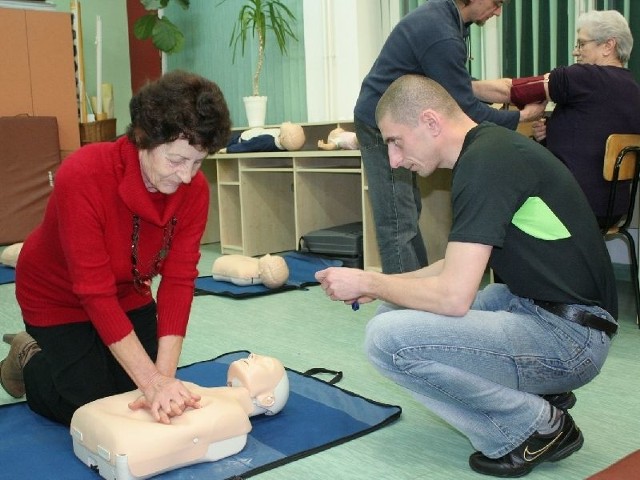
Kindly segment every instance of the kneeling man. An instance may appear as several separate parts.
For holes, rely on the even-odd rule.
[[[600,372],[617,328],[617,295],[611,262],[594,216],[585,197],[569,170],[545,148],[517,133],[489,123],[475,124],[439,84],[422,76],[410,75],[395,80],[377,105],[376,120],[388,146],[391,168],[406,168],[426,177],[438,168],[452,169],[453,222],[444,259],[419,270],[395,275],[345,268],[328,268],[315,275],[330,298],[352,304],[381,299],[383,303],[367,327],[365,345],[371,361],[381,373],[412,392],[421,403],[466,435],[476,450],[468,460],[473,471],[503,477],[523,476],[541,462],[562,460],[582,447],[584,437],[567,411],[575,402],[574,390],[589,382]],[[491,267],[504,283],[492,284],[478,292],[486,268]]]

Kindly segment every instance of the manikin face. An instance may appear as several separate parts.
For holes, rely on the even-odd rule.
[[[406,124],[393,122],[388,115],[381,119],[378,125],[383,137],[388,147],[388,154],[391,168],[405,168],[424,177],[429,176],[437,167],[437,154],[433,138],[421,121],[416,127]]]
[[[257,397],[261,394],[273,392],[276,386],[282,378],[284,372],[284,368],[280,361],[274,358],[255,354],[250,354],[247,358],[234,361],[230,365],[227,377],[229,386],[242,386],[248,389],[251,397],[253,398]]]
[[[189,184],[201,166],[203,159],[207,156],[207,152],[198,149],[192,145],[185,139],[180,138],[175,141],[160,145],[150,150],[140,150],[139,156],[142,174],[146,188],[151,192],[160,192],[166,194],[175,193],[182,183]]]

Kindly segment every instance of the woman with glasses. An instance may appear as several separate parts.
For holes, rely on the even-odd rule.
[[[625,18],[618,11],[590,11],[580,16],[577,23],[577,38],[573,53],[577,63],[567,67],[558,67],[543,76],[513,80],[511,99],[518,106],[530,102],[532,98],[552,100],[556,105],[547,123],[540,121],[533,123],[533,135],[536,140],[543,143],[571,170],[578,181],[602,227],[605,227],[609,188],[608,182],[604,180],[602,171],[606,139],[613,133],[640,133],[640,87],[629,70],[625,66],[629,59],[633,44],[633,38]],[[622,188],[613,214],[619,216],[626,211],[628,204],[628,189]]]
[[[42,222],[25,241],[16,264],[16,295],[27,331],[3,337],[11,346],[8,356],[0,364],[0,380],[5,390],[16,399],[26,394],[31,410],[60,423],[69,424],[75,410],[90,401],[139,388],[141,395],[130,407],[148,409],[158,422],[168,423],[188,407],[197,407],[200,398],[175,377],[190,312],[202,238],[208,215],[209,185],[199,169],[205,157],[226,145],[230,132],[229,110],[217,84],[195,74],[174,71],[143,87],[130,101],[131,122],[125,135],[114,142],[88,144],[66,158],[56,173],[55,184]],[[157,275],[162,275],[155,295],[151,283]]]

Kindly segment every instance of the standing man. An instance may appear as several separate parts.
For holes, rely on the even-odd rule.
[[[372,205],[383,272],[396,273],[411,271],[427,265],[427,253],[418,223],[421,209],[421,197],[414,174],[403,169],[390,170],[386,146],[375,123],[375,109],[379,99],[393,81],[404,74],[422,74],[434,79],[446,88],[466,113],[475,121],[490,121],[515,130],[519,121],[534,120],[542,115],[544,108],[542,104],[529,105],[522,111],[499,111],[483,103],[495,101],[490,88],[484,87],[491,82],[473,82],[466,67],[468,58],[467,40],[471,23],[482,25],[493,16],[500,15],[504,0],[430,0],[402,19],[392,31],[370,71],[363,81],[354,112],[355,128],[368,181],[368,189]]]
[[[367,327],[365,343],[370,362],[384,375],[411,391],[421,403],[467,436],[476,450],[468,460],[473,471],[508,478],[525,475],[541,462],[561,460],[581,448],[584,437],[567,411],[576,402],[572,390],[590,382],[601,370],[617,327],[617,295],[611,262],[596,221],[586,199],[571,173],[545,148],[515,132],[490,123],[475,124],[437,82],[414,74],[396,80],[379,101],[376,116],[393,168],[403,167],[424,177],[438,168],[452,169],[453,223],[444,259],[417,271],[393,275],[347,268],[329,268],[315,274],[330,299],[363,303],[378,299],[384,301]],[[505,282],[477,290],[488,266]]]

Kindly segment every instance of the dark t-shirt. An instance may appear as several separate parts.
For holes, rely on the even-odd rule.
[[[453,173],[452,187],[453,223],[449,241],[478,243],[494,246],[489,264],[514,294],[526,298],[570,304],[598,305],[617,317],[617,295],[612,265],[600,230],[583,193],[569,170],[542,146],[516,132],[488,123],[483,123],[468,133]]]
[[[596,216],[605,217],[609,193],[609,183],[604,180],[602,172],[606,138],[613,133],[640,133],[640,87],[636,82],[628,69],[611,66],[601,66],[582,64],[577,64],[567,67],[558,67],[551,72],[549,78],[549,93],[556,106],[547,124],[546,146],[571,170],[585,193]],[[628,190],[621,189],[614,213],[619,214],[626,212],[629,199]]]

